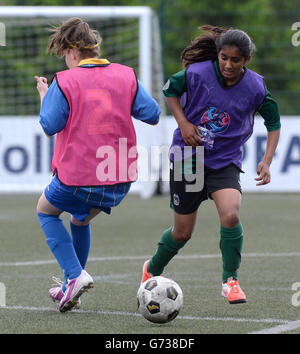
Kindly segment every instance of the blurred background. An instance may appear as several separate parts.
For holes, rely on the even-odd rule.
[[[118,62],[134,67],[139,78],[158,101],[162,109],[162,122],[156,130],[137,127],[141,143],[148,149],[153,144],[160,145],[169,144],[174,128],[174,120],[165,118],[171,115],[165,105],[161,89],[169,77],[182,69],[180,57],[182,51],[199,33],[198,27],[204,24],[209,24],[242,29],[251,36],[257,49],[248,67],[264,76],[267,87],[278,103],[283,122],[282,137],[273,167],[277,183],[267,187],[275,191],[290,190],[300,191],[297,181],[300,170],[300,138],[298,134],[300,106],[300,48],[296,46],[300,38],[300,0],[289,1],[275,0],[229,0],[225,1],[211,0],[44,0],[0,0],[0,22],[5,25],[6,35],[6,45],[0,47],[0,118],[1,131],[7,130],[7,134],[0,141],[0,179],[0,186],[6,184],[1,190],[11,189],[11,184],[14,179],[17,185],[21,177],[27,176],[21,184],[31,184],[36,178],[37,190],[47,181],[41,178],[43,170],[49,176],[51,160],[54,144],[53,140],[44,144],[39,125],[23,119],[30,117],[38,118],[40,107],[40,101],[35,88],[34,75],[46,76],[50,83],[55,72],[66,69],[64,60],[45,54],[49,35],[48,28],[72,16],[67,14],[65,18],[55,15],[14,16],[13,12],[4,16],[4,7],[16,6],[25,13],[29,6],[49,6],[53,9],[57,6],[111,6],[124,7],[136,6],[151,9],[152,14],[150,51],[146,53],[141,48],[149,34],[141,32],[141,24],[137,17],[102,17],[89,15],[86,19],[92,27],[98,29],[103,38],[102,51],[101,56],[113,62]],[[266,137],[265,129],[260,120],[249,147],[245,147],[244,163],[246,172],[251,173],[247,177],[247,181],[251,180],[252,186],[246,185],[246,191],[255,188],[251,177],[255,177],[257,163],[263,154]],[[151,63],[146,69],[141,66],[141,55]],[[31,131],[31,137],[27,134],[28,142],[20,145],[19,140],[25,140],[24,131]],[[156,175],[161,168],[159,162],[150,167]],[[153,184],[148,193],[152,195],[155,188]],[[23,120],[21,124],[15,119],[19,118]],[[11,139],[5,140],[9,133]]]
[[[280,324],[281,331],[288,331],[299,334],[299,310],[292,304],[293,286],[299,284],[300,125],[300,47],[295,46],[300,40],[300,0],[109,0],[0,0],[0,270],[0,282],[6,286],[6,307],[0,307],[0,333],[156,333],[160,335],[164,333],[249,333]],[[254,133],[244,147],[243,170],[247,173],[241,174],[243,205],[241,216],[246,233],[240,279],[250,301],[242,308],[225,306],[220,294],[222,260],[219,253],[219,224],[214,203],[209,200],[201,210],[193,239],[166,271],[166,276],[176,279],[184,290],[185,302],[181,317],[169,326],[153,326],[136,316],[136,292],[142,264],[149,257],[162,232],[173,224],[173,213],[169,206],[168,183],[168,158],[160,162],[158,155],[152,156],[152,146],[168,148],[177,124],[165,106],[161,89],[169,77],[182,69],[180,58],[182,50],[199,34],[198,27],[207,24],[239,28],[249,33],[258,48],[248,67],[265,77],[266,85],[278,103],[282,121],[281,137],[271,167],[272,183],[258,188],[255,181],[257,164],[264,154],[267,135],[263,120],[258,114],[255,118]],[[66,69],[64,60],[45,54],[49,35],[48,28],[72,16],[70,9],[63,12],[58,6],[76,7],[76,16],[84,17],[92,27],[98,29],[103,38],[102,57],[133,67],[144,84],[158,101],[162,109],[161,122],[155,127],[139,124],[134,120],[139,144],[148,154],[140,155],[141,171],[147,172],[145,180],[134,183],[132,189],[143,197],[133,193],[113,213],[113,218],[103,214],[93,222],[93,242],[88,267],[97,285],[83,304],[80,314],[73,313],[71,322],[69,316],[55,316],[55,304],[46,303],[52,275],[61,275],[59,267],[51,257],[35,213],[39,194],[51,180],[51,163],[56,139],[46,137],[39,124],[40,101],[36,89],[35,75],[46,76],[50,83],[55,72]],[[115,10],[103,17],[104,7],[117,6],[124,10],[131,6],[146,7],[146,12],[133,16],[134,9],[130,9],[127,16],[115,16]],[[99,6],[97,13],[85,17],[78,6]],[[3,25],[5,29],[5,45],[1,44]],[[39,12],[42,6],[50,6],[45,13]],[[63,214],[63,220],[67,226],[69,215]]]
[[[300,111],[300,50],[296,50],[291,43],[291,37],[296,32],[292,30],[292,24],[300,20],[300,1],[264,0],[229,0],[225,1],[209,0],[106,0],[0,0],[0,5],[39,6],[150,6],[158,16],[159,21],[162,52],[163,76],[165,81],[171,75],[181,69],[180,56],[181,52],[199,32],[198,27],[203,24],[209,24],[239,28],[249,33],[256,45],[257,51],[249,66],[265,77],[267,86],[280,104],[280,111],[282,115],[297,115]],[[61,68],[55,57],[46,67],[42,67],[46,56],[44,48],[46,47],[48,34],[44,33],[44,41],[38,41],[39,35],[45,23],[40,22],[40,26],[36,21],[34,26],[28,26],[28,19],[19,20],[17,26],[7,26],[7,50],[1,50],[0,57],[2,69],[0,75],[0,114],[11,115],[37,114],[39,110],[39,101],[32,89],[32,77],[38,70],[43,68],[45,75]],[[102,31],[104,42],[103,47],[107,49],[109,28]],[[133,51],[137,49],[132,47],[133,42],[123,34],[124,39],[127,43],[127,51]],[[10,88],[11,82],[16,83],[18,87],[12,98]],[[118,59],[113,56],[113,47],[109,51],[104,51],[104,55],[112,59]],[[110,22],[111,27],[115,26],[116,22]],[[133,66],[137,63],[131,62]],[[13,46],[9,45],[13,41]]]

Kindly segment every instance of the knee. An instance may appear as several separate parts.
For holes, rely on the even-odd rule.
[[[186,243],[192,236],[192,230],[188,229],[175,229],[175,227],[172,231],[172,235],[175,240],[180,243]]]
[[[240,223],[240,219],[239,214],[237,211],[233,210],[234,211],[229,211],[223,215],[222,214],[221,220],[221,224],[225,227],[231,228],[234,227]]]
[[[53,206],[46,198],[43,192],[37,203],[36,212],[39,213],[50,215],[54,215],[59,216],[62,212],[63,211]]]
[[[72,214],[70,220],[73,225],[80,226],[87,226],[89,223],[89,221],[80,221],[76,219]]]

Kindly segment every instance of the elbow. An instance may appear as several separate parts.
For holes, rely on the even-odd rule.
[[[150,125],[155,126],[159,124],[160,118],[160,112],[158,113],[154,116],[149,119],[148,122]]]
[[[158,116],[156,120],[157,121],[152,124],[154,126],[155,126],[159,124],[160,120],[160,116]]]
[[[45,135],[49,138],[50,138],[56,133],[51,132],[49,128],[48,130],[48,127],[43,124],[42,123],[40,120],[40,124]]]

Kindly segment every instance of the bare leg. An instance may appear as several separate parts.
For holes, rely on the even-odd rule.
[[[228,228],[233,227],[239,224],[240,220],[241,195],[240,191],[233,189],[227,188],[229,189],[224,189],[216,191],[217,192],[212,193],[212,197],[215,203],[220,219],[221,225]]]
[[[178,242],[184,242],[188,241],[191,237],[196,223],[197,215],[197,211],[193,212],[195,213],[187,214],[179,214],[175,212],[174,213],[174,226],[172,230],[172,235],[174,239]]]

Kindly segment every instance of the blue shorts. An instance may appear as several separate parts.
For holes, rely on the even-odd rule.
[[[71,214],[79,221],[84,221],[89,214],[91,209],[94,208],[99,209],[107,214],[111,214],[111,208],[117,206],[122,201],[129,191],[131,183],[122,183],[114,185],[107,185],[95,187],[73,187],[62,184],[56,176],[56,174],[49,185],[45,188],[44,193],[47,200],[55,207]]]

